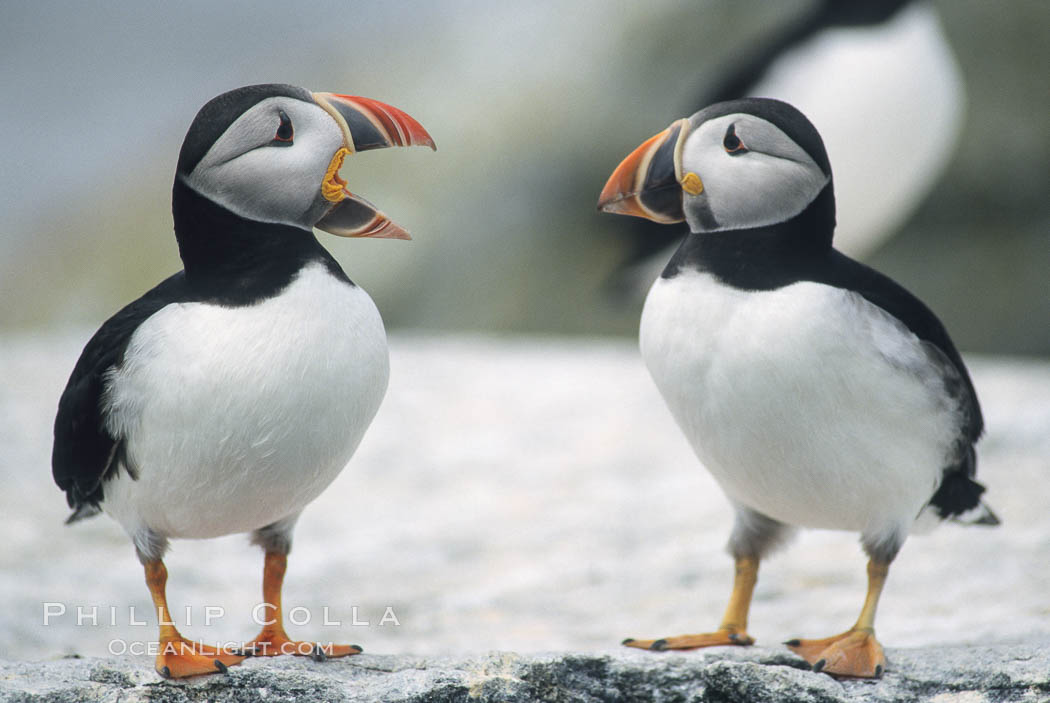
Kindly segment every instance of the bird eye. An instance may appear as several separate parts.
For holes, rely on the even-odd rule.
[[[747,148],[735,133],[735,124],[731,124],[727,130],[723,140],[723,146],[728,154],[733,155],[738,155],[747,152]]]
[[[293,129],[291,121],[287,115],[283,110],[278,110],[280,122],[273,139],[271,143],[276,146],[290,146],[293,142]]]

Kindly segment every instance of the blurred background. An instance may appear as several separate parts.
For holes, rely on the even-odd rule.
[[[223,91],[256,82],[281,82],[381,99],[415,116],[435,138],[439,150],[395,149],[356,154],[342,169],[351,189],[374,202],[415,237],[411,242],[318,238],[374,298],[391,332],[392,377],[387,399],[349,468],[301,519],[285,592],[285,605],[329,606],[345,621],[356,605],[372,628],[298,629],[299,636],[359,642],[370,652],[447,652],[613,647],[625,636],[662,636],[714,626],[728,593],[732,565],[723,552],[731,510],[678,431],[639,359],[635,338],[644,293],[681,228],[656,235],[633,220],[596,213],[597,194],[618,162],[646,138],[696,109],[761,62],[799,54],[824,21],[871,29],[867,67],[842,58],[806,78],[773,72],[803,94],[812,86],[834,87],[832,106],[802,105],[825,134],[837,181],[840,232],[864,259],[919,294],[941,317],[970,364],[988,424],[979,477],[1004,524],[997,530],[944,529],[905,547],[892,573],[880,617],[880,637],[888,647],[1050,637],[1050,514],[1042,497],[1050,467],[1050,91],[1050,5],[1042,0],[839,3],[864,17],[828,16],[819,0],[760,1],[586,0],[284,3],[258,0],[82,3],[0,2],[0,132],[5,138],[0,179],[0,570],[0,656],[106,655],[114,637],[152,639],[155,629],[129,626],[126,605],[147,613],[150,603],[129,541],[108,517],[65,529],[66,506],[50,479],[51,426],[58,397],[85,341],[105,318],[180,267],[170,221],[170,188],[181,140],[200,105]],[[764,644],[840,631],[856,616],[864,589],[864,560],[852,533],[809,532],[767,567],[757,589],[752,632]],[[262,557],[237,537],[175,544],[169,561],[171,603],[228,607],[217,636],[248,638]],[[919,59],[892,43],[896,12],[915,12]],[[120,608],[116,626],[75,627],[72,610],[78,605]],[[851,157],[851,147],[879,125],[896,125],[874,150],[899,162]],[[51,627],[41,626],[43,602],[67,603],[70,612]],[[401,627],[376,627],[386,605],[395,607]],[[214,630],[183,629],[212,642]],[[924,96],[943,112],[920,111]]]
[[[433,135],[440,151],[392,150],[358,155],[343,167],[351,188],[372,200],[415,235],[413,243],[322,239],[353,278],[371,292],[391,328],[633,335],[651,270],[627,287],[620,272],[639,247],[633,222],[595,212],[596,196],[617,162],[644,139],[697,109],[758,55],[773,48],[823,6],[814,0],[773,3],[579,0],[572,2],[497,3],[461,0],[434,3],[248,2],[5,3],[0,10],[0,128],[6,137],[0,180],[0,330],[14,332],[72,323],[92,326],[181,266],[170,226],[170,185],[181,140],[199,106],[220,92],[253,82],[281,82],[381,99],[415,115]],[[1050,6],[1040,0],[999,3],[957,0],[932,3],[955,75],[929,84],[929,93],[942,96],[946,80],[962,82],[949,96],[955,115],[947,127],[917,118],[896,140],[918,154],[923,143],[944,142],[942,160],[890,213],[864,258],[930,303],[963,350],[1039,354],[1050,352],[1050,95],[1045,86],[1050,61]],[[841,96],[843,118],[821,131],[886,123],[911,108],[872,92],[859,74]],[[848,227],[847,197],[894,203],[893,179],[870,180],[844,193],[846,170],[858,170],[826,135],[838,185],[840,231]],[[921,76],[926,60],[916,60],[911,72]],[[907,5],[884,0],[856,6]],[[809,84],[828,80],[817,72]]]

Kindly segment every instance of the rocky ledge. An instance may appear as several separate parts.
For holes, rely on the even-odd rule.
[[[319,663],[297,658],[250,660],[224,674],[177,681],[161,680],[143,658],[84,659],[78,658],[26,663],[0,660],[0,701],[35,702],[82,701],[159,701],[175,703],[186,701],[254,702],[261,701],[384,701],[468,701],[509,703],[519,701],[649,701],[835,703],[846,701],[932,701],[938,703],[991,703],[1021,701],[1050,701],[1050,648],[1033,644],[888,650],[889,669],[879,681],[839,680],[809,671],[806,664],[789,653],[757,647],[744,650],[721,649],[702,652],[654,654],[628,651],[581,654],[534,654],[495,653],[471,658],[365,655]]]

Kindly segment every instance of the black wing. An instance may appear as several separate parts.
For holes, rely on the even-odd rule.
[[[94,514],[103,498],[102,483],[122,464],[123,438],[112,436],[105,427],[102,407],[108,371],[121,363],[132,334],[145,320],[168,304],[188,299],[183,272],[179,272],[122,309],[103,324],[86,345],[73,371],[59,402],[55,423],[52,461],[53,477],[59,488],[66,492],[68,504],[76,510],[69,521]]]
[[[830,265],[820,277],[819,282],[854,291],[901,322],[924,343],[939,368],[946,393],[956,403],[962,417],[953,458],[944,469],[944,479],[930,502],[944,518],[964,513],[977,507],[984,487],[972,480],[976,472],[976,458],[974,446],[984,430],[983,418],[976,392],[965,364],[943,325],[929,308],[905,289],[887,277],[837,251],[833,251]]]
[[[827,278],[819,282],[854,291],[898,320],[920,339],[933,347],[944,356],[954,373],[947,373],[948,394],[959,399],[964,419],[961,437],[975,444],[983,431],[983,419],[976,393],[965,364],[943,325],[933,312],[917,298],[890,278],[834,250],[831,259],[831,264],[827,269]],[[950,387],[958,384],[958,388]]]

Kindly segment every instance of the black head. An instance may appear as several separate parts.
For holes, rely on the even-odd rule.
[[[829,227],[834,227],[831,167],[821,137],[810,121],[799,111],[785,102],[763,98],[747,98],[714,104],[685,119],[680,119],[638,148],[614,171],[601,195],[598,206],[605,211],[639,216],[667,224],[686,220],[694,233],[754,229],[792,220],[823,195],[831,204]]]
[[[185,137],[180,153],[176,173],[183,175],[190,174],[213,145],[232,124],[250,109],[263,100],[281,96],[307,103],[313,103],[313,98],[309,91],[298,87],[284,84],[260,84],[239,88],[217,96],[209,101],[198,111]]]
[[[309,232],[315,226],[336,235],[408,238],[407,234],[367,201],[351,192],[338,172],[345,158],[359,151],[390,146],[424,145],[434,147],[433,141],[417,121],[396,108],[368,98],[328,93],[315,93],[282,83],[246,86],[217,96],[202,107],[191,124],[181,150],[176,173],[176,200],[182,185],[243,220],[295,227]]]

